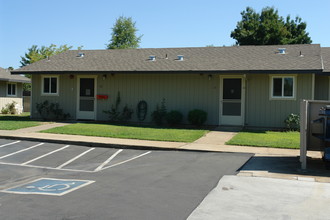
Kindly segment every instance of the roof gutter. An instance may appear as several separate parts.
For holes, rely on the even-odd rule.
[[[106,74],[104,73],[111,74],[166,74],[199,74],[203,73],[222,74],[291,74],[308,74],[312,73],[314,74],[318,74],[323,72],[323,69],[311,69],[309,70],[188,70],[190,71],[185,70],[183,71],[179,70],[157,71],[13,71],[10,73],[15,74],[70,74]]]
[[[26,80],[12,79],[4,78],[0,78],[0,81],[12,82],[27,83],[31,83],[31,80]]]

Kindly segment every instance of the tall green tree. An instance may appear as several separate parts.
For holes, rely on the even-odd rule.
[[[306,22],[302,22],[302,20],[300,17],[296,17],[294,20],[289,17],[291,16],[287,16],[285,25],[286,29],[290,32],[291,37],[289,41],[289,44],[308,44],[312,43],[312,41],[307,32],[306,33],[306,29],[307,25]]]
[[[128,17],[120,16],[116,21],[112,29],[112,33],[110,42],[107,46],[107,49],[121,49],[134,48],[138,48],[142,37],[142,35],[138,36],[137,37],[136,33],[138,30],[135,25],[137,23],[133,21],[131,17]]]
[[[261,13],[257,13],[255,10],[250,7],[247,7],[246,10],[241,12],[242,20],[237,23],[236,28],[232,31],[230,36],[235,39],[237,45],[270,45],[297,44],[309,44],[313,42],[309,36],[308,37],[309,33],[305,31],[307,26],[306,22],[302,22],[301,18],[297,16],[294,20],[288,15],[285,19],[278,14],[278,10],[276,10],[272,7],[267,7],[262,9]]]
[[[37,45],[33,45],[30,49],[29,47],[27,54],[26,52],[24,56],[21,56],[21,62],[20,60],[21,66],[22,67],[31,64],[35,62],[46,58],[63,52],[68,50],[72,48],[72,46],[62,45],[58,47],[56,45],[52,44],[49,46],[41,46],[40,49]]]

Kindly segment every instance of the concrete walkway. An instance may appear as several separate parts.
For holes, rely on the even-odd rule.
[[[191,214],[186,220],[220,220],[224,219],[241,220],[272,219],[276,220],[279,219],[288,220],[295,219],[299,220],[320,219],[329,219],[330,213],[328,206],[330,198],[330,184],[326,183],[311,182],[304,180],[299,180],[293,181],[280,179],[257,177],[224,176],[217,185]]]
[[[265,148],[259,147],[250,147],[226,145],[225,143],[238,133],[237,132],[223,131],[211,131],[203,137],[192,143],[177,142],[159,141],[138,140],[132,139],[111,138],[103,137],[98,137],[75,135],[40,133],[40,131],[67,125],[71,123],[51,123],[38,126],[20,129],[12,131],[10,130],[0,130],[0,138],[5,138],[20,139],[40,141],[49,141],[59,143],[65,142],[66,143],[94,146],[124,147],[135,147],[139,148],[141,147],[165,149],[190,150],[203,151],[226,152],[237,152],[252,153],[260,155],[278,155],[297,156],[300,154],[300,150],[290,149]],[[319,158],[321,156],[319,152],[308,152],[308,157]]]

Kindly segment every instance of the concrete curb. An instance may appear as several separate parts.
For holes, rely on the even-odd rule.
[[[143,146],[137,145],[121,144],[105,143],[95,142],[87,141],[89,142],[83,141],[65,140],[41,138],[33,137],[16,136],[4,135],[0,135],[0,138],[6,139],[19,140],[33,141],[40,142],[46,142],[60,144],[67,144],[83,146],[92,147],[103,147],[107,148],[126,149],[147,150],[171,151],[180,151],[201,152],[211,152],[234,153],[229,151],[228,152],[220,151],[204,150],[200,149],[178,148],[165,147],[153,146]]]
[[[69,143],[73,145],[78,145],[98,147],[105,147],[120,148],[133,149],[154,150],[177,151],[208,152],[244,153],[248,153],[258,155],[289,156],[295,156],[299,155],[300,151],[291,149],[267,148],[243,146],[236,146],[226,145],[225,143],[233,137],[238,132],[226,131],[219,131],[217,130],[211,131],[199,139],[192,143],[178,142],[154,141],[142,140],[126,139],[102,137],[75,135],[41,133],[39,131],[56,127],[64,126],[71,123],[51,123],[34,127],[20,129],[13,131],[1,131],[0,138],[35,141],[42,142],[60,143],[61,144]],[[315,154],[311,154],[310,157],[320,157]]]

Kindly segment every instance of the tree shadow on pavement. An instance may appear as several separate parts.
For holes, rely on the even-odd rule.
[[[302,171],[300,162],[299,157],[285,156],[254,156],[242,167],[240,171],[267,171],[273,173],[290,174],[314,176],[326,177],[330,177],[330,170],[326,170],[325,164],[322,159],[318,158],[307,158],[307,169]]]

